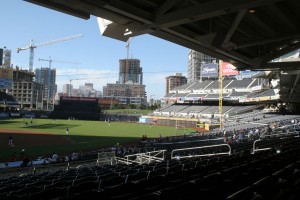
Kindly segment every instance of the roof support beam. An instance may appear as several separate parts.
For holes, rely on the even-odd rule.
[[[245,15],[247,11],[248,10],[242,9],[244,10],[239,11],[235,19],[227,33],[224,40],[224,43],[228,43],[229,42],[231,38],[238,26]]]
[[[284,40],[292,39],[296,38],[300,38],[300,33],[294,33],[296,34],[283,35],[279,37],[275,37],[267,39],[255,41],[249,42],[247,43],[237,44],[236,49],[239,49],[253,46],[266,44],[274,42],[276,42]]]
[[[172,7],[182,1],[180,0],[168,0],[166,1],[165,1],[163,5],[159,7],[160,8],[156,10],[155,12],[155,16],[156,20],[158,18],[172,8]]]
[[[300,61],[296,61],[294,62],[273,62],[265,64],[262,69],[268,70],[272,70],[277,69],[281,71],[282,70],[300,70]]]
[[[242,9],[246,9],[269,4],[283,0],[242,0],[244,1],[236,0],[226,0],[228,1],[220,0],[215,0],[213,1],[209,1],[205,3],[193,6],[169,13],[164,15],[155,22],[155,25],[166,28],[167,27],[177,26],[182,24],[200,20],[209,18],[238,11]]]

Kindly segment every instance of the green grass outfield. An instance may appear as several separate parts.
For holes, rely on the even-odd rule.
[[[49,146],[45,145],[41,146],[32,146],[25,144],[20,144],[14,139],[15,147],[8,147],[7,142],[7,138],[1,137],[1,140],[5,140],[5,144],[0,146],[0,158],[9,158],[13,151],[19,152],[24,148],[27,154],[32,157],[41,156],[48,156],[56,153],[59,155],[70,153],[74,151],[80,151],[84,152],[113,146],[118,143],[121,145],[127,144],[133,142],[141,141],[143,135],[146,134],[148,138],[156,138],[170,136],[176,136],[186,134],[194,130],[178,130],[174,127],[152,125],[136,123],[114,122],[109,123],[101,121],[62,120],[55,120],[54,123],[52,119],[33,119],[31,124],[31,119],[20,119],[4,120],[0,120],[0,130],[6,129],[36,132],[46,132],[51,134],[60,135],[67,137],[73,141],[71,144],[63,145],[53,145]],[[69,135],[66,135],[66,128],[69,127]],[[26,126],[26,121],[30,126]]]

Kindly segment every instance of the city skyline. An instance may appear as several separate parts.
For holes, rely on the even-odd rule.
[[[103,36],[100,33],[96,17],[86,20],[71,16],[23,1],[9,1],[2,3],[3,15],[5,18],[2,23],[3,29],[0,39],[1,48],[5,47],[12,51],[11,63],[18,66],[23,69],[29,69],[29,50],[25,50],[17,53],[17,48],[22,48],[28,46],[31,39],[37,44],[54,40],[82,33],[82,37],[45,46],[38,47],[34,49],[33,69],[44,67],[49,67],[50,63],[41,60],[52,60],[51,67],[57,70],[56,84],[58,85],[58,92],[62,92],[62,86],[69,83],[73,79],[72,86],[77,87],[86,83],[93,83],[96,90],[103,92],[103,86],[109,83],[117,83],[119,74],[119,60],[127,58],[126,42],[120,41]],[[165,77],[181,73],[186,76],[188,61],[188,53],[189,49],[178,45],[155,37],[150,35],[141,35],[131,39],[129,53],[129,58],[140,59],[143,70],[143,81],[146,86],[147,96],[159,99],[165,95]]]

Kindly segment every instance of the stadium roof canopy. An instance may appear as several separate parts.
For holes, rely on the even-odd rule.
[[[300,48],[300,0],[294,0],[178,0],[67,0],[24,0],[29,2],[85,19],[89,19],[91,15],[99,17],[98,20],[102,35],[123,41],[127,41],[129,37],[145,34],[149,34],[169,41],[231,63],[236,66],[238,70],[269,70],[273,71],[292,70],[300,70],[300,61],[288,62],[271,62],[275,59]],[[298,74],[291,73],[293,77],[282,77],[294,82],[287,83],[289,86],[298,85]],[[285,96],[291,98],[290,87]]]

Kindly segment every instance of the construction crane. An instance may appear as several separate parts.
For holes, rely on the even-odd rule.
[[[68,96],[72,95],[71,94],[71,89],[72,81],[76,80],[74,81],[78,80],[76,81],[81,80],[85,80],[98,79],[104,79],[102,78],[78,78],[76,79],[69,79],[70,87],[69,88],[69,92]]]
[[[39,61],[45,61],[49,62],[48,74],[47,87],[48,91],[47,92],[47,108],[48,110],[48,106],[50,99],[50,94],[52,90],[51,79],[51,68],[52,62],[64,63],[75,64],[76,64],[76,65],[80,63],[74,62],[60,61],[52,60],[50,56],[49,59],[41,59],[40,57]]]
[[[19,53],[21,51],[29,49],[30,50],[29,59],[29,71],[32,72],[33,68],[34,53],[34,49],[38,47],[54,44],[56,43],[65,41],[73,39],[82,37],[81,33],[76,35],[70,36],[57,39],[41,43],[34,45],[34,43],[32,39],[30,40],[30,44],[28,46],[20,48],[17,48],[17,53]]]
[[[39,61],[45,61],[49,62],[49,68],[51,69],[52,62],[61,63],[75,64],[76,65],[80,64],[81,63],[74,62],[62,61],[52,60],[50,56],[49,59],[41,59],[40,57]]]
[[[126,64],[125,68],[126,66],[125,84],[128,80],[129,76],[129,50],[130,44],[132,37],[129,37],[127,41],[127,43],[125,47],[127,48],[127,52],[126,63],[124,64]]]

